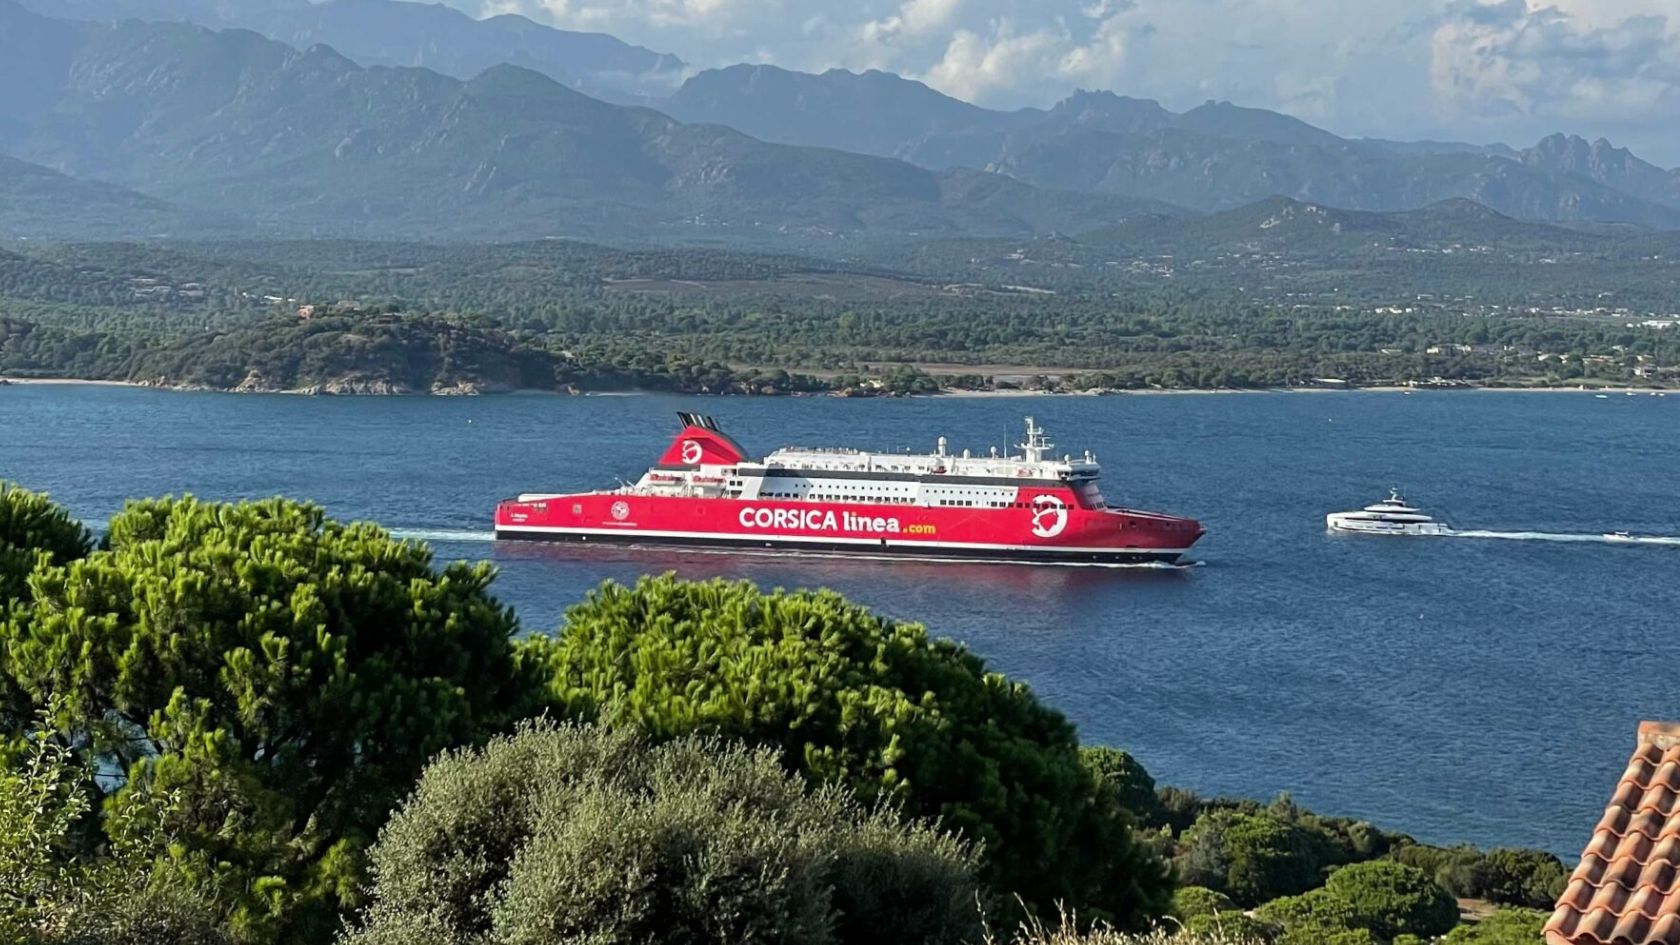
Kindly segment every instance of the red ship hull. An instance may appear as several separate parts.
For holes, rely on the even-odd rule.
[[[935,454],[878,454],[852,450],[785,448],[755,461],[708,416],[683,413],[683,428],[657,463],[638,483],[614,490],[571,494],[526,494],[499,504],[494,525],[500,539],[704,546],[939,558],[1089,564],[1176,562],[1204,532],[1194,520],[1109,507],[1098,489],[1095,456],[1050,458],[1048,439],[1029,417],[1021,456],[950,454],[942,437]]]
[[[1204,532],[1194,520],[1127,510],[1079,508],[1056,490],[1021,490],[1020,500],[1004,508],[950,508],[884,504],[777,501],[590,493],[520,498],[499,504],[496,514],[496,535],[503,539],[727,547],[980,560],[1098,564],[1176,562]]]

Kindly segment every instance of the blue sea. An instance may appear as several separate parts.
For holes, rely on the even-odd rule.
[[[688,577],[729,576],[772,586],[824,586],[968,644],[994,667],[1024,680],[1078,724],[1083,740],[1132,750],[1160,782],[1203,792],[1267,798],[1285,790],[1310,809],[1361,817],[1433,842],[1539,846],[1571,859],[1579,853],[1627,759],[1641,718],[1680,719],[1680,547],[1613,545],[1597,537],[1615,529],[1680,537],[1680,397],[1495,392],[1267,394],[874,400],[627,397],[342,398],[188,393],[94,386],[0,387],[0,476],[49,493],[90,522],[104,521],[129,497],[188,492],[221,500],[282,494],[315,500],[341,519],[370,519],[432,543],[441,557],[493,560],[501,570],[498,589],[530,629],[554,629],[565,607],[601,581],[671,570]],[[711,413],[752,451],[790,444],[931,450],[938,435],[974,450],[1018,440],[1024,413],[1032,413],[1068,452],[1097,451],[1109,502],[1200,517],[1210,531],[1185,569],[1103,569],[895,562],[497,544],[488,540],[494,502],[521,491],[590,489],[639,475],[668,443],[678,409]],[[1444,520],[1483,537],[1393,538],[1326,535],[1322,516],[1379,499],[1391,485]]]

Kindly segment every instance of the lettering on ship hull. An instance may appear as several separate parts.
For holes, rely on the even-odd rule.
[[[741,527],[751,529],[797,529],[809,531],[885,533],[896,534],[903,532],[899,518],[856,514],[852,512],[817,509],[762,508],[748,506],[739,511],[738,520]]]

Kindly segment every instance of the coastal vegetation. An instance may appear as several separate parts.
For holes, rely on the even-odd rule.
[[[371,904],[343,945],[466,945],[547,941],[774,941],[806,945],[865,945],[890,928],[900,941],[955,945],[979,939],[975,847],[925,822],[904,817],[892,806],[864,804],[839,784],[812,790],[804,777],[783,767],[777,750],[714,737],[682,736],[657,742],[627,726],[613,728],[539,721],[477,749],[452,751],[432,764],[371,851]]]
[[[215,389],[459,393],[525,389],[572,391],[645,389],[703,393],[922,393],[944,388],[1140,389],[1255,388],[1324,384],[1512,385],[1673,384],[1680,380],[1680,333],[1666,307],[1677,280],[1667,265],[1633,265],[1662,247],[1579,249],[1599,237],[1566,232],[1571,254],[1555,267],[1537,263],[1546,246],[1508,250],[1517,269],[1461,270],[1448,254],[1437,269],[1369,270],[1306,239],[1259,254],[1276,265],[1259,269],[1233,242],[1224,264],[1147,277],[1101,261],[1113,249],[1089,239],[922,249],[879,262],[683,249],[613,249],[570,243],[458,246],[331,242],[31,246],[0,254],[0,375],[76,377]],[[1533,290],[1533,272],[1552,280],[1563,271],[1553,294]]]
[[[765,592],[745,583],[646,578],[629,587],[608,582],[568,611],[555,634],[532,632],[494,598],[489,567],[434,562],[428,549],[369,524],[338,524],[311,505],[280,499],[228,504],[181,498],[130,501],[99,540],[42,496],[8,484],[0,497],[0,936],[33,945],[121,941],[205,945],[773,941],[827,943],[890,941],[1131,945],[1502,944],[1535,940],[1540,912],[1563,885],[1563,865],[1546,852],[1433,847],[1360,821],[1311,814],[1290,802],[1212,799],[1157,784],[1135,757],[1116,747],[1082,745],[1068,720],[962,647],[823,591]],[[1484,899],[1480,922],[1462,924],[1456,899]]]

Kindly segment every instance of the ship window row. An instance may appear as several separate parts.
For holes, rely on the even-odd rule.
[[[913,499],[906,496],[884,495],[865,495],[849,493],[813,493],[768,492],[760,494],[760,498],[819,501],[866,502],[881,504],[913,504]]]

